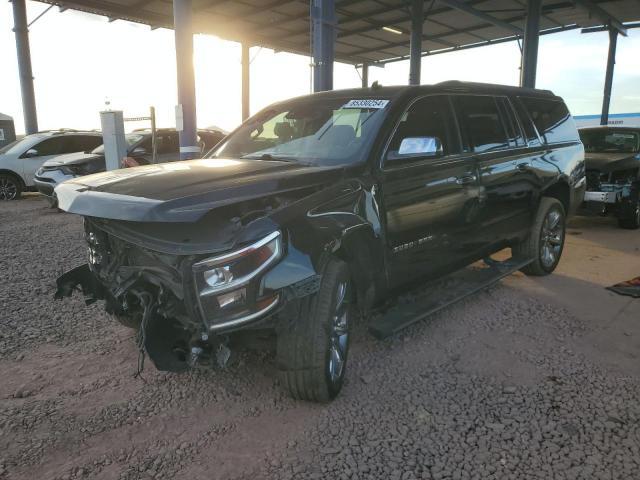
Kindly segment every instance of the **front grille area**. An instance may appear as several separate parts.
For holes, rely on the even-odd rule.
[[[609,174],[603,173],[598,170],[593,170],[587,169],[586,174],[587,190],[599,190],[601,183],[607,183],[609,180]]]
[[[91,270],[101,283],[119,303],[125,302],[132,291],[140,292],[145,291],[155,296],[160,304],[172,298],[184,305],[185,297],[185,290],[182,273],[185,262],[190,262],[191,258],[164,254],[152,251],[126,241],[102,229],[91,220],[85,220],[85,236],[88,246],[88,262]],[[179,310],[185,310],[183,305]]]

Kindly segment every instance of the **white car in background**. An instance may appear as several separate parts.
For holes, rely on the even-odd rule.
[[[44,162],[58,155],[77,152],[90,151],[103,143],[101,132],[64,130],[46,131],[26,136],[1,148],[0,153],[0,200],[11,200],[18,199],[24,190],[34,190],[34,175]]]

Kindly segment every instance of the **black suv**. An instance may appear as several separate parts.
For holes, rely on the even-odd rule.
[[[556,268],[564,245],[566,216],[582,201],[584,190],[584,150],[564,101],[547,91],[446,81],[434,86],[374,88],[326,92],[274,104],[246,121],[204,159],[116,171],[72,180],[57,187],[60,208],[84,216],[89,263],[60,276],[56,297],[68,296],[79,285],[87,301],[106,300],[106,309],[124,324],[138,328],[139,347],[163,370],[180,371],[207,358],[225,359],[228,334],[243,329],[271,329],[276,332],[278,363],[286,386],[294,397],[324,402],[336,396],[343,384],[353,315],[366,314],[398,291],[457,269],[511,246],[515,265],[529,275],[546,275]]]

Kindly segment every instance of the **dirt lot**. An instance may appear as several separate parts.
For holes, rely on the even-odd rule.
[[[527,278],[519,273],[385,342],[375,341],[359,325],[351,351],[347,382],[341,396],[329,406],[291,401],[278,385],[273,354],[248,351],[237,353],[226,371],[198,371],[181,375],[159,373],[148,363],[142,379],[133,379],[137,356],[130,330],[114,324],[97,305],[87,308],[79,297],[53,303],[53,285],[56,274],[85,261],[80,219],[51,211],[38,196],[0,204],[0,255],[3,279],[0,289],[0,478],[23,479],[152,479],[309,478],[472,479],[551,478],[566,479],[640,479],[640,301],[607,292],[603,287],[640,274],[640,232],[620,231],[612,220],[578,218],[571,223],[565,254],[556,274],[545,278]]]

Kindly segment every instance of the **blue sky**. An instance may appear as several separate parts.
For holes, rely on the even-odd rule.
[[[72,11],[59,12],[54,8],[33,25],[30,32],[33,69],[40,128],[99,128],[99,113],[108,98],[113,108],[123,109],[126,116],[143,116],[151,105],[156,106],[160,126],[174,126],[174,106],[176,102],[175,63],[173,31],[164,29],[151,30],[146,26],[120,21],[110,23],[103,17]],[[607,33],[582,34],[574,31],[541,37],[537,87],[550,89],[564,97],[575,115],[600,112],[608,43]],[[238,44],[209,36],[196,35],[194,56],[199,127],[217,125],[230,130],[240,122],[240,48]],[[452,79],[517,85],[519,76],[519,49],[514,42],[423,58],[422,84]],[[255,47],[251,49],[252,59],[251,109],[252,113],[274,101],[310,92],[309,58]],[[640,112],[640,28],[619,40],[611,112]],[[22,113],[15,47],[11,2],[0,2],[0,45],[2,49],[3,68],[0,77],[0,112],[14,116],[18,133],[23,131]],[[370,68],[370,80],[386,85],[406,84],[408,76],[408,62],[398,62],[382,68]],[[351,65],[337,64],[335,68],[335,89],[360,86],[360,76]],[[48,6],[41,3],[27,1],[28,17],[33,19]],[[131,128],[148,126],[144,124],[130,124]]]

